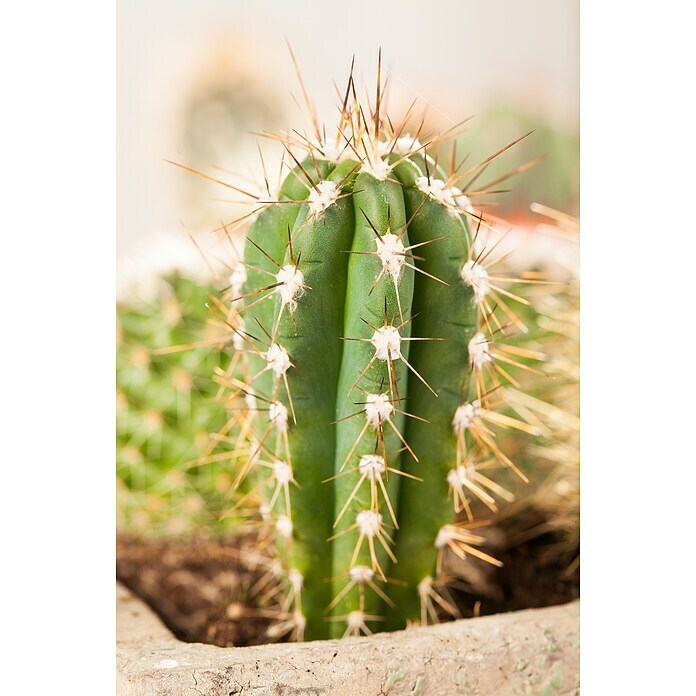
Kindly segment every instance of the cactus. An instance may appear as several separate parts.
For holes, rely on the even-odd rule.
[[[217,341],[214,328],[208,328],[203,347],[177,352],[171,347],[190,343],[207,324],[208,312],[205,306],[209,294],[218,292],[212,283],[203,283],[175,272],[158,279],[156,291],[148,301],[131,297],[119,303],[117,310],[118,341],[117,362],[117,470],[119,526],[121,533],[143,535],[173,535],[203,529],[217,533],[224,531],[219,519],[231,481],[225,466],[212,461],[194,465],[208,446],[209,433],[220,430],[225,420],[224,410],[215,400],[216,390],[210,379],[211,370],[229,368],[230,360],[225,352],[211,352],[209,346]]]
[[[358,103],[351,70],[335,138],[329,140],[309,107],[313,134],[279,136],[292,167],[275,197],[269,189],[251,197],[254,219],[247,231],[244,254],[234,267],[230,285],[216,305],[217,315],[232,329],[238,351],[246,357],[244,379],[222,379],[228,404],[239,403],[244,415],[245,444],[233,451],[236,487],[246,482],[245,502],[253,495],[259,502],[260,519],[277,548],[288,588],[276,631],[300,640],[352,635],[436,620],[440,609],[457,616],[457,608],[444,590],[443,561],[447,552],[500,564],[480,547],[484,541],[476,532],[481,511],[493,511],[512,496],[491,477],[496,468],[508,467],[526,481],[526,477],[496,443],[495,433],[500,428],[535,432],[535,428],[506,411],[501,385],[516,382],[515,370],[528,370],[535,353],[506,344],[506,336],[524,327],[510,304],[525,301],[505,288],[515,279],[496,273],[496,243],[483,247],[476,238],[496,220],[484,204],[492,189],[476,183],[488,163],[515,142],[464,172],[454,156],[447,172],[438,161],[440,147],[450,134],[429,138],[404,133],[407,116],[396,127],[384,113],[379,71],[373,110]]]

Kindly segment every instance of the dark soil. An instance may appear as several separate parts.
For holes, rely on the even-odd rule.
[[[544,525],[543,517],[530,510],[510,520],[503,520],[487,533],[484,527],[476,532],[491,539],[488,548],[491,554],[504,563],[503,567],[498,568],[472,558],[458,567],[459,575],[466,575],[474,570],[476,582],[464,583],[463,587],[455,588],[452,593],[463,616],[486,615],[510,611],[558,605],[572,601],[580,597],[580,550],[578,546],[572,547],[557,533],[539,533],[535,531]]]
[[[272,582],[261,592],[252,591],[270,577],[266,568],[250,561],[250,540],[235,539],[225,542],[200,538],[184,541],[152,542],[135,539],[120,539],[117,544],[117,576],[120,581],[149,604],[173,633],[182,641],[209,643],[225,647],[263,644],[267,639],[264,632],[272,624],[267,612],[272,603]],[[486,535],[490,540],[489,552],[505,564],[500,568],[470,561],[455,568],[463,577],[450,591],[464,617],[562,604],[579,597],[579,549],[562,549],[559,538],[550,532],[517,542],[502,521],[498,526],[489,528]],[[539,521],[531,515],[523,529],[533,529]],[[517,518],[514,532],[519,537],[520,524]]]
[[[226,542],[200,538],[186,541],[148,541],[137,539],[118,539],[117,544],[117,578],[127,587],[150,605],[176,637],[183,641],[209,643],[224,647],[255,645],[267,642],[265,632],[272,620],[261,615],[269,601],[264,601],[265,593],[251,593],[252,588],[265,576],[266,571],[248,560],[244,549],[249,542],[237,538]],[[273,589],[272,583],[264,589]]]

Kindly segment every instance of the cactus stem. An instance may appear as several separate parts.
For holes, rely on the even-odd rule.
[[[435,621],[440,610],[459,616],[442,574],[444,552],[499,563],[476,547],[485,541],[470,531],[477,503],[494,512],[513,495],[483,474],[502,463],[527,479],[496,444],[497,428],[539,432],[532,415],[513,406],[515,417],[491,410],[509,405],[507,384],[518,386],[516,369],[543,374],[523,363],[546,358],[540,353],[505,345],[509,327],[526,330],[513,308],[527,301],[507,285],[518,280],[494,269],[507,256],[496,251],[504,237],[475,248],[480,228],[495,229],[487,209],[497,181],[475,184],[490,162],[520,138],[464,172],[454,147],[448,174],[438,166],[442,144],[461,124],[434,138],[422,135],[425,117],[411,133],[404,133],[416,100],[395,128],[384,112],[380,54],[375,107],[359,105],[352,68],[340,100],[339,126],[329,139],[317,120],[293,55],[310,127],[269,137],[283,145],[283,166],[290,171],[274,196],[259,147],[263,179],[259,195],[239,189],[258,218],[250,230],[243,260],[230,262],[221,301],[213,301],[216,323],[233,331],[214,345],[235,345],[237,371],[218,372],[216,381],[228,390],[230,411],[243,399],[247,414],[233,414],[216,441],[226,443],[226,456],[237,472],[235,488],[250,474],[247,486],[236,495],[233,511],[252,497],[262,515],[254,520],[265,533],[260,546],[275,543],[278,565],[267,570],[258,588],[281,601],[270,637],[314,638],[372,633],[371,621],[387,620],[394,629],[412,620]],[[468,517],[465,525],[453,525],[452,508]],[[521,281],[544,282],[538,274],[526,274]],[[434,253],[415,251],[438,240]],[[329,538],[332,553],[324,552],[323,539]],[[247,331],[258,323],[258,338]]]

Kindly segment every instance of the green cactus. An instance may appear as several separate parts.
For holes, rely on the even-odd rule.
[[[214,461],[196,465],[196,461],[209,446],[209,434],[222,428],[226,417],[224,409],[215,399],[217,387],[209,379],[213,369],[229,369],[230,359],[226,352],[210,351],[210,344],[218,342],[213,326],[206,329],[209,311],[205,307],[209,295],[218,291],[212,284],[171,273],[159,280],[155,296],[148,301],[133,299],[119,303],[117,310],[118,341],[117,360],[117,469],[119,528],[124,534],[173,535],[204,529],[220,534],[232,523],[219,521],[232,482],[226,467]],[[177,346],[198,341],[202,329],[207,332],[203,346],[181,351],[172,350]]]
[[[445,137],[425,141],[403,134],[405,121],[395,128],[380,110],[381,86],[372,112],[357,103],[351,76],[348,82],[337,137],[329,143],[318,125],[312,137],[284,138],[286,150],[295,163],[274,200],[268,191],[252,200],[259,213],[247,232],[245,251],[235,270],[238,284],[221,298],[219,312],[234,331],[237,349],[247,357],[245,379],[228,383],[228,400],[242,399],[249,425],[235,484],[245,482],[261,502],[261,517],[275,542],[286,574],[288,591],[276,631],[302,640],[356,634],[436,619],[437,606],[457,615],[456,607],[439,592],[445,552],[499,562],[478,548],[484,540],[474,532],[479,511],[493,510],[511,495],[486,475],[491,468],[508,467],[525,478],[495,442],[496,428],[535,429],[505,412],[499,385],[515,381],[509,370],[528,369],[520,360],[535,357],[500,341],[521,324],[508,302],[521,300],[504,289],[513,279],[494,274],[495,245],[474,244],[477,235],[492,226],[479,197],[490,193],[484,185],[473,185],[489,159],[460,173],[454,162],[446,173],[434,156]],[[466,515],[468,522],[457,522],[456,513]]]

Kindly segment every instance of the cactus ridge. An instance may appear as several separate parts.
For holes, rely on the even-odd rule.
[[[222,229],[229,239],[236,226],[249,223],[243,255],[230,264],[230,283],[213,305],[218,320],[228,325],[243,378],[218,374],[222,393],[233,414],[215,442],[222,442],[235,423],[240,433],[227,451],[236,468],[235,487],[247,486],[234,508],[254,503],[266,542],[275,544],[287,589],[272,636],[288,634],[294,639],[366,634],[375,630],[436,621],[439,612],[460,615],[447,589],[447,554],[500,564],[480,548],[486,541],[475,529],[482,524],[479,511],[494,512],[513,495],[494,480],[496,469],[507,466],[526,482],[525,475],[496,443],[497,430],[536,431],[521,415],[507,413],[506,385],[518,387],[515,370],[544,374],[529,365],[544,355],[506,343],[505,338],[525,328],[511,305],[527,301],[506,289],[512,283],[546,283],[538,273],[515,278],[497,269],[508,255],[497,250],[504,238],[485,202],[500,180],[474,187],[489,160],[507,150],[515,141],[461,174],[454,152],[448,173],[438,162],[439,147],[460,128],[432,138],[404,133],[411,109],[395,127],[384,111],[380,59],[374,108],[358,103],[351,65],[335,138],[329,140],[308,106],[313,133],[276,136],[285,149],[284,164],[290,171],[274,196],[264,170],[265,191],[249,196],[252,213]],[[481,242],[482,233],[495,230],[494,243]]]

